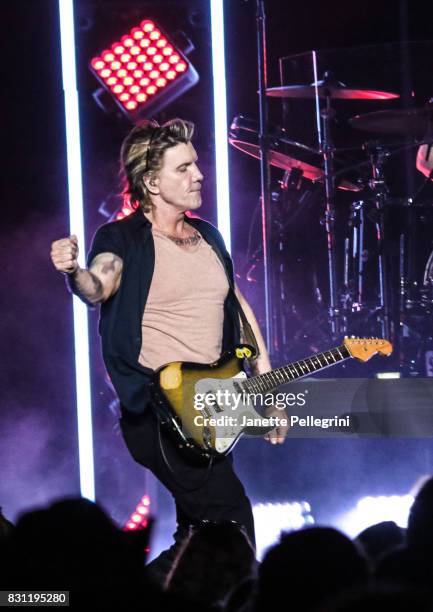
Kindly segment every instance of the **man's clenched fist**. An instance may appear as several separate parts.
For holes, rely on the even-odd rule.
[[[70,236],[53,242],[51,246],[51,259],[56,269],[60,272],[71,274],[78,268],[78,263],[77,259],[78,255],[78,240],[76,235],[72,235]]]

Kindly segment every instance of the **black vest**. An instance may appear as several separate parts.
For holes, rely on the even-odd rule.
[[[87,257],[88,267],[95,256],[102,252],[113,252],[123,259],[122,279],[118,291],[101,305],[99,325],[99,331],[102,341],[102,351],[105,364],[113,385],[118,395],[122,409],[135,414],[140,414],[145,411],[149,401],[148,386],[152,370],[143,366],[138,362],[142,341],[142,318],[153,275],[155,262],[155,253],[151,224],[139,209],[124,219],[106,224],[100,227],[94,236],[91,249]],[[227,350],[240,341],[239,311],[234,296],[234,281],[232,260],[225,247],[221,234],[212,224],[197,218],[188,217],[187,222],[199,231],[203,237],[212,247],[220,259],[226,272],[230,287],[224,306],[224,316],[222,350]]]

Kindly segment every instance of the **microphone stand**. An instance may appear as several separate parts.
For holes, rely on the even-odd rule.
[[[327,237],[328,271],[329,297],[329,320],[331,328],[331,333],[333,340],[337,339],[344,327],[341,310],[339,302],[339,288],[337,283],[336,260],[335,229],[335,194],[336,190],[335,186],[334,163],[334,148],[331,136],[331,124],[334,117],[335,113],[331,105],[331,86],[336,82],[334,76],[329,72],[325,72],[323,80],[320,84],[325,88],[325,94],[326,106],[322,109],[321,114],[323,125],[323,135],[319,144],[324,163],[325,205],[326,203],[325,220],[325,225]]]
[[[264,0],[256,0],[257,45],[259,98],[259,144],[261,153],[260,160],[262,230],[264,277],[266,332],[266,341],[269,352],[273,355],[278,351],[279,341],[274,335],[274,314],[272,294],[272,264],[271,241],[272,230],[270,184],[270,170],[268,161],[269,155],[268,116],[266,88],[267,90],[267,70],[265,16]]]

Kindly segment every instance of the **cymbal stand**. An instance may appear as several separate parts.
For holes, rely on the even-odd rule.
[[[340,336],[342,329],[341,312],[338,306],[338,291],[336,275],[335,221],[335,187],[333,145],[331,135],[331,123],[335,115],[335,113],[331,106],[331,91],[326,92],[326,106],[321,112],[323,127],[323,135],[320,144],[320,149],[323,156],[324,164],[324,169],[325,197],[326,201],[325,222],[327,237],[328,265],[329,301],[329,317],[331,328],[331,332],[334,339]],[[326,72],[324,76],[323,83],[326,88],[327,81],[331,85],[332,79],[330,73]]]
[[[384,208],[388,192],[383,171],[384,162],[390,154],[389,150],[374,142],[365,144],[365,150],[369,153],[372,170],[372,177],[369,184],[373,192],[373,200],[377,211],[376,230],[378,253],[379,300],[380,302],[380,323],[382,338],[391,339],[390,316],[388,293],[388,273],[385,252]]]
[[[402,371],[406,364],[406,345],[408,337],[408,328],[405,320],[406,310],[406,304],[407,284],[405,270],[405,261],[406,257],[405,248],[405,235],[401,234],[399,238],[399,339],[399,366]]]
[[[363,310],[364,306],[364,265],[364,215],[365,201],[354,201],[351,206],[350,224],[352,228],[352,255],[355,268],[355,277],[356,281],[353,288],[354,294],[354,298],[351,303],[351,308],[352,312],[359,312]]]

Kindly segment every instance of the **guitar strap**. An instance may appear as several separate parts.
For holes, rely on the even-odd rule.
[[[218,247],[215,250],[221,262],[226,273],[227,278],[229,283],[229,286],[233,293],[234,300],[238,310],[241,321],[241,327],[244,339],[246,343],[253,347],[254,351],[254,355],[253,358],[257,358],[260,354],[260,352],[256,338],[254,333],[250,325],[240,303],[235,291],[234,283],[227,269],[227,266],[223,256]],[[217,247],[220,245],[216,245]]]
[[[255,335],[238,299],[235,292],[235,289],[232,283],[230,282],[234,297],[239,313],[241,321],[241,325],[244,339],[246,343],[253,347],[254,351],[254,358],[256,358],[260,355],[260,351],[258,345]]]
[[[223,256],[219,248],[215,249],[215,250],[224,268],[231,289],[233,293],[234,300],[238,310],[241,321],[241,327],[243,336],[246,343],[253,347],[254,351],[254,355],[253,358],[257,358],[260,354],[260,352],[256,338],[254,333],[250,325],[240,303],[235,291],[234,283],[227,269],[227,266]]]

